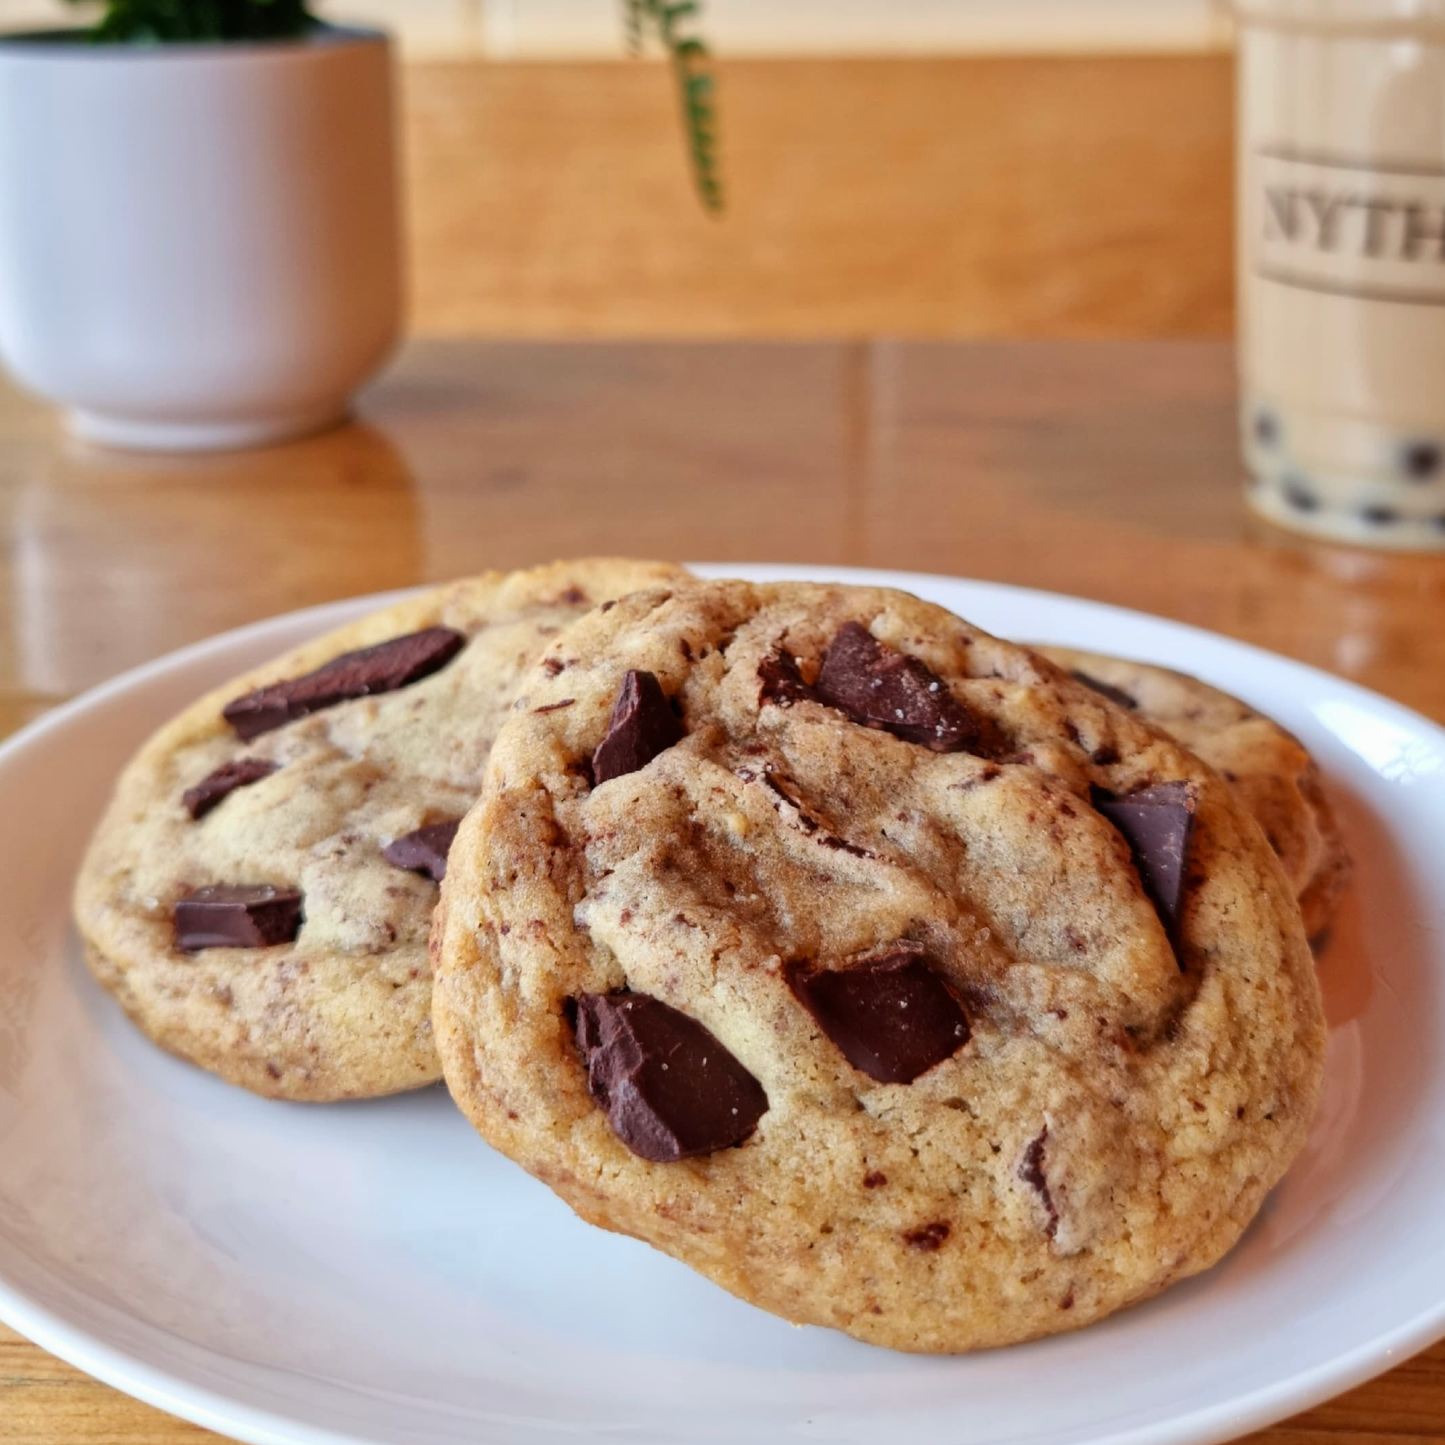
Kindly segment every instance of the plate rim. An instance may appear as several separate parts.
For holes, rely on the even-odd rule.
[[[34,1299],[0,1273],[0,1321],[42,1349],[114,1389],[179,1418],[250,1445],[375,1445],[374,1438],[313,1424],[254,1405],[110,1343]],[[1213,1445],[1278,1422],[1369,1381],[1445,1336],[1444,1299],[1375,1339],[1242,1396],[1216,1402],[1167,1421],[1139,1425],[1078,1441],[1080,1445]],[[989,579],[895,569],[800,563],[687,563],[703,578],[739,577],[750,580],[806,580],[911,589],[916,582],[950,588],[961,584],[1038,605],[1084,610],[1098,620],[1162,626],[1181,639],[1239,649],[1260,665],[1296,672],[1431,734],[1445,753],[1445,727],[1405,704],[1324,669],[1218,631],[1114,603]],[[281,612],[221,631],[130,667],[39,715],[0,743],[0,770],[14,765],[30,748],[127,692],[218,654],[259,641],[279,626],[308,627],[318,636],[361,612],[380,609],[445,583],[429,583],[376,593],[354,595]]]

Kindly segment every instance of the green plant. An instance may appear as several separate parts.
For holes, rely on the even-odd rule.
[[[98,43],[158,44],[162,43],[274,39],[301,35],[317,23],[304,0],[109,0],[99,21],[85,32],[89,39]]]
[[[684,130],[695,184],[704,207],[715,214],[723,209],[723,194],[718,165],[715,104],[716,82],[710,51],[694,30],[690,35],[682,29],[699,18],[701,7],[697,0],[623,0],[625,29],[629,48],[634,54],[641,54],[649,30],[657,35],[669,57],[678,83]]]
[[[182,42],[272,39],[299,36],[318,23],[303,0],[107,0],[102,18],[84,33],[93,42],[155,44]],[[640,55],[649,33],[657,37],[670,60],[678,86],[684,133],[695,185],[704,208],[715,214],[723,209],[723,194],[718,164],[715,103],[716,83],[710,50],[692,27],[701,11],[699,0],[623,0],[626,34],[630,51]]]

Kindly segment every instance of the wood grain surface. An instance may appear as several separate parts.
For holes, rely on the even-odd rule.
[[[705,215],[690,192],[669,73],[648,63],[493,63],[465,60],[408,63],[402,70],[413,319],[420,332],[504,336],[807,336],[906,335],[1169,336],[1226,334],[1232,311],[1232,60],[1214,56],[967,56],[933,59],[731,61],[721,68],[722,155],[729,203],[721,219]]]
[[[915,568],[1004,580],[1123,603],[1220,630],[1352,677],[1445,721],[1445,558],[1393,556],[1300,542],[1248,519],[1240,501],[1229,349],[1220,343],[491,344],[439,341],[415,345],[363,403],[357,424],[283,448],[215,458],[155,458],[100,452],[64,440],[49,413],[0,388],[0,731],[117,671],[221,628],[343,595],[591,550],[699,559],[808,561]],[[181,1445],[206,1434],[119,1395],[0,1329],[0,1441],[37,1445]],[[1445,1347],[1437,1347],[1350,1394],[1252,1438],[1270,1445],[1436,1445],[1445,1438]]]

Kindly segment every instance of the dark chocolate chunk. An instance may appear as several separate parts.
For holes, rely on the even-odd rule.
[[[214,808],[231,792],[259,781],[277,771],[281,764],[270,760],[255,758],[240,758],[222,765],[183,793],[183,801],[192,819],[199,819]]]
[[[1278,423],[1274,414],[1268,411],[1260,411],[1255,415],[1252,428],[1255,439],[1262,446],[1268,447],[1273,446],[1278,439],[1279,431]]]
[[[1178,781],[1159,784],[1121,797],[1096,788],[1093,793],[1093,806],[1119,830],[1130,846],[1141,882],[1172,938],[1177,934],[1186,872],[1186,860],[1198,798],[1195,784]]]
[[[900,944],[835,970],[799,963],[788,966],[786,978],[796,997],[831,1041],[855,1067],[879,1082],[907,1083],[954,1054],[969,1039],[969,1026],[963,1009],[941,976],[929,965],[916,945]]]
[[[1401,519],[1401,514],[1394,508],[1383,505],[1371,505],[1361,509],[1360,515],[1362,520],[1370,524],[1382,526],[1398,523]]]
[[[1118,687],[1096,678],[1082,670],[1076,669],[1070,671],[1072,677],[1092,690],[1127,710],[1137,710],[1138,702],[1131,694]]]
[[[826,652],[815,688],[817,698],[865,726],[887,730],[897,736],[939,752],[960,751],[974,746],[979,740],[979,726],[952,695],[945,683],[919,660],[878,641],[862,624],[852,621],[839,628]]]
[[[439,670],[461,650],[466,640],[463,634],[447,627],[432,627],[341,655],[307,675],[272,684],[235,699],[223,709],[223,715],[240,737],[247,740],[320,710],[364,696],[388,692],[409,685]]]
[[[173,910],[177,946],[189,952],[212,947],[261,948],[288,942],[295,938],[302,920],[302,895],[298,890],[264,885],[211,885],[194,890],[178,899]]]
[[[613,707],[606,735],[593,753],[592,764],[595,783],[599,784],[643,768],[656,756],[679,741],[685,734],[683,724],[674,712],[655,675],[651,672],[630,670],[625,677]]]
[[[779,648],[762,660],[758,668],[760,683],[760,701],[773,703],[781,707],[787,707],[799,700],[811,697],[813,692],[803,680],[796,657]]]
[[[1415,480],[1427,480],[1433,477],[1440,471],[1442,460],[1442,452],[1440,446],[1432,442],[1416,442],[1408,445],[1403,449],[1401,456],[1401,466],[1406,475]]]
[[[935,1252],[941,1248],[951,1234],[951,1225],[944,1221],[935,1221],[904,1232],[903,1237],[906,1243],[912,1247],[927,1252]]]
[[[396,867],[425,874],[438,883],[444,879],[448,854],[461,820],[453,819],[447,821],[422,827],[395,839],[383,851],[384,858]]]
[[[1044,1168],[1045,1150],[1049,1132],[1046,1124],[1041,1132],[1029,1142],[1017,1169],[1018,1177],[1036,1190],[1047,1215],[1046,1232],[1051,1238],[1055,1235],[1059,1219],[1057,1208],[1053,1199]]]
[[[589,1091],[605,1112],[616,1135],[635,1155],[654,1162],[670,1162],[740,1144],[750,1136],[769,1103],[759,1082],[705,1027],[664,1002],[644,994],[585,994],[576,999],[576,1037],[587,1067]]]

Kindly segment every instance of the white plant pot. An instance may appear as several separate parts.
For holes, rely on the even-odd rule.
[[[75,431],[98,442],[145,449],[202,450],[254,445],[319,429],[344,416],[354,390],[382,365],[397,336],[401,307],[389,43],[378,33],[323,27],[301,41],[142,47],[87,44],[62,35],[0,39],[0,355],[21,383],[66,408]]]

